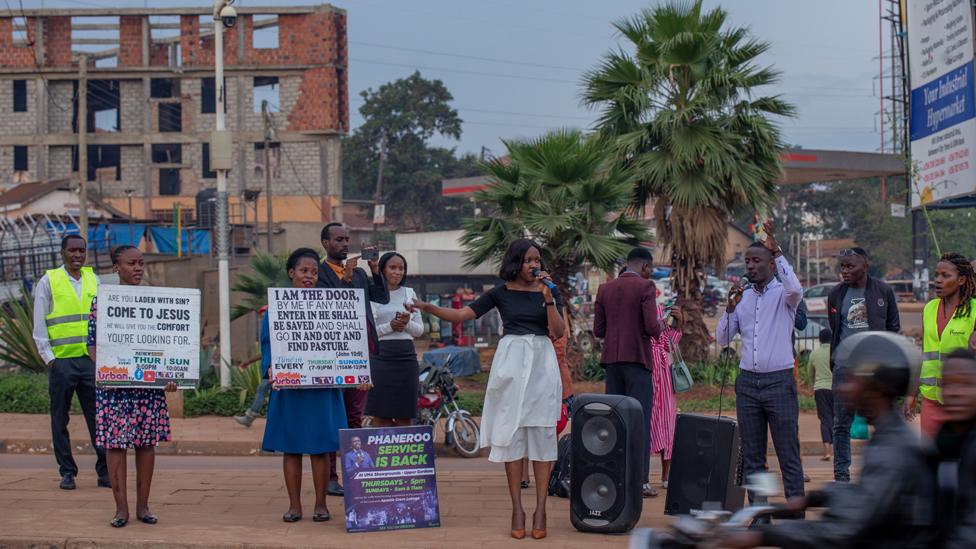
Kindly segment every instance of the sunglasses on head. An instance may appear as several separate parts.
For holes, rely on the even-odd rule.
[[[867,254],[861,251],[851,248],[845,248],[840,251],[838,255],[842,257],[861,256],[859,257],[867,258]]]

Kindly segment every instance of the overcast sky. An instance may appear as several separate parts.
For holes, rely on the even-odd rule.
[[[644,0],[337,0],[334,4],[348,11],[351,119],[354,128],[361,123],[359,92],[419,71],[426,77],[444,81],[464,122],[461,141],[440,140],[436,143],[475,153],[486,147],[496,154],[504,152],[500,139],[536,136],[549,128],[572,127],[589,129],[595,114],[580,106],[580,76],[618,43],[610,23],[657,2]],[[809,148],[878,151],[880,143],[877,115],[879,108],[875,81],[878,71],[878,3],[873,0],[705,0],[708,6],[722,5],[729,11],[732,24],[749,26],[757,37],[773,44],[764,61],[783,71],[782,85],[770,88],[769,93],[781,93],[799,108],[799,117],[782,122],[787,142]],[[147,4],[141,0],[23,0],[24,7],[138,7]],[[314,4],[318,2],[303,0],[238,0],[237,5]],[[208,5],[207,1],[166,0],[165,5]],[[18,0],[4,0],[16,10]]]

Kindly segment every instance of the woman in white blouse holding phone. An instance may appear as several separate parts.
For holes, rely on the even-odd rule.
[[[379,262],[379,269],[388,284],[390,299],[387,304],[371,303],[379,341],[378,353],[369,357],[374,388],[368,393],[365,413],[373,418],[372,427],[404,426],[412,424],[417,412],[419,366],[413,339],[423,335],[424,327],[420,311],[408,313],[404,304],[414,302],[417,294],[410,288],[403,286],[407,275],[407,263],[403,256],[395,252],[388,252],[382,256]]]

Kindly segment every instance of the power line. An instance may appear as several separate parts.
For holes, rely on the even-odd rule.
[[[607,40],[607,36],[564,30],[516,24],[505,21],[491,20],[462,16],[453,15],[437,12],[404,8],[397,6],[378,4],[356,0],[356,4],[367,6],[376,7],[385,10],[392,10],[429,16],[481,23],[493,26],[504,26],[518,29],[552,33],[566,35],[573,35],[591,38],[598,38],[602,40]]]
[[[38,56],[31,28],[25,13],[22,0],[18,0],[20,13],[20,17],[16,15],[10,6],[8,0],[3,0],[11,19],[11,26],[17,17],[24,19],[26,40],[31,50],[31,58],[36,70],[37,75],[41,80],[46,91],[45,95],[50,102],[56,107],[63,112],[68,112],[69,108],[66,108],[59,103],[50,92],[50,89],[47,78],[43,75],[43,70],[38,62]],[[77,98],[77,93],[75,93],[72,99],[72,107]]]
[[[356,45],[402,51],[457,58],[490,62],[541,68],[548,68],[562,70],[569,70],[577,72],[585,72],[583,68],[529,62],[461,54],[442,52],[432,50],[420,49],[357,41],[350,40],[349,43]]]
[[[418,70],[426,70],[447,72],[472,75],[485,76],[523,80],[543,81],[547,82],[576,84],[577,82],[572,80],[558,79],[553,79],[547,78],[488,72],[425,66],[363,59],[351,58],[348,60],[362,63],[403,67]]]

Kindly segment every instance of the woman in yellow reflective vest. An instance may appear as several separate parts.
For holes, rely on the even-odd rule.
[[[942,357],[959,348],[976,349],[976,334],[973,329],[976,324],[976,273],[968,259],[960,254],[950,252],[942,256],[935,269],[935,285],[937,297],[926,304],[923,314],[923,362],[920,376],[921,416],[921,430],[926,437],[934,438],[944,420],[941,391]],[[908,409],[909,415],[913,415],[918,405],[917,396],[911,399]]]

